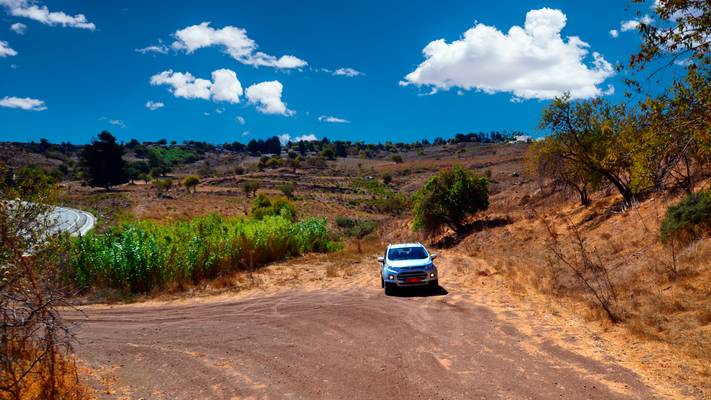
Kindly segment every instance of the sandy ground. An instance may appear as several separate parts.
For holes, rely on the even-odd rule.
[[[630,370],[597,336],[582,331],[570,321],[518,301],[491,280],[463,279],[463,267],[479,261],[445,253],[440,262],[442,288],[436,292],[406,291],[395,297],[386,297],[379,288],[377,266],[370,258],[332,260],[322,256],[313,256],[268,268],[249,277],[237,276],[232,284],[252,287],[238,292],[231,291],[214,296],[159,300],[120,306],[95,305],[65,312],[69,320],[77,323],[78,355],[92,372],[90,378],[99,398],[192,399],[338,399],[345,398],[368,399],[414,398],[431,399],[640,399],[681,397],[678,393]]]

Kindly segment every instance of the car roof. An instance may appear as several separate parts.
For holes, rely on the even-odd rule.
[[[390,243],[389,248],[399,248],[418,247],[424,247],[421,243],[417,242],[419,243],[403,243],[391,244]]]

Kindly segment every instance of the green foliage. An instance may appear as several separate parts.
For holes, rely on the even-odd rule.
[[[166,164],[170,166],[175,166],[181,164],[185,164],[194,162],[198,160],[198,156],[195,152],[184,149],[185,148],[174,146],[176,147],[154,147],[149,151],[154,154],[162,160]]]
[[[260,194],[255,199],[252,205],[251,212],[251,217],[255,219],[260,220],[268,216],[281,216],[292,221],[296,219],[296,212],[294,207],[287,199],[282,197],[270,198],[264,194]]]
[[[369,208],[378,212],[396,216],[401,214],[410,208],[411,202],[407,196],[393,191],[390,187],[385,185],[378,181],[374,180],[358,179],[353,182],[354,188],[363,190],[372,196],[370,199],[363,200],[361,204],[366,204]]]
[[[261,185],[259,181],[251,180],[246,180],[242,182],[241,187],[244,193],[249,197],[250,195],[252,196],[256,195],[257,190],[259,189]]]
[[[279,190],[289,199],[292,199],[295,189],[295,185],[292,183],[286,183],[279,186]]]
[[[398,163],[398,164],[403,162],[403,159],[401,155],[399,154],[394,154],[391,156],[391,160],[396,163]]]
[[[125,173],[125,163],[122,158],[124,151],[123,147],[117,143],[115,137],[106,131],[102,131],[89,145],[85,146],[80,155],[81,163],[89,185],[95,187],[103,187],[108,190],[114,185],[128,182]]]
[[[155,188],[157,192],[161,195],[168,191],[172,186],[173,183],[171,179],[167,178],[162,178],[164,179],[157,179],[152,182],[153,187]]]
[[[198,176],[192,175],[185,177],[183,181],[183,185],[189,193],[195,191],[195,187],[199,184],[200,180]]]
[[[662,222],[660,229],[661,242],[666,243],[673,241],[685,244],[707,235],[711,233],[711,189],[707,191],[689,195],[677,204],[669,207]]]
[[[177,288],[219,275],[262,265],[266,263],[309,252],[322,252],[335,250],[339,246],[329,241],[326,220],[314,218],[296,222],[281,216],[268,216],[260,220],[240,218],[225,218],[214,215],[165,225],[143,222],[125,224],[102,234],[90,233],[83,237],[72,240],[70,251],[71,263],[66,275],[78,288],[114,288],[134,293],[150,291],[154,289]]]
[[[373,232],[377,225],[377,222],[372,220],[356,219],[343,216],[336,216],[335,221],[336,225],[344,231],[347,236],[362,239]]]
[[[390,184],[392,181],[392,175],[388,174],[384,174],[382,177],[383,184],[386,185],[390,185]]]
[[[462,230],[466,217],[479,211],[486,210],[489,204],[488,195],[488,178],[477,176],[459,166],[444,170],[429,179],[423,188],[415,194],[414,215],[414,230],[422,229],[430,233],[435,231],[444,225],[449,226],[458,233]]]

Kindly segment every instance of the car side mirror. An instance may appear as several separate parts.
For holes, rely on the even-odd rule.
[[[384,258],[383,256],[379,256],[378,259],[378,261],[382,263],[383,261],[384,263]]]
[[[435,254],[430,254],[431,261],[432,260],[433,260],[437,258],[438,256],[438,254],[434,253]]]

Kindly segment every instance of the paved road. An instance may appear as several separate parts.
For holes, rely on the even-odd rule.
[[[568,351],[540,337],[534,341],[492,310],[460,299],[454,295],[387,297],[375,289],[348,289],[335,291],[312,291],[292,290],[271,296],[156,306],[140,305],[86,308],[83,313],[72,311],[66,315],[71,321],[82,322],[78,330],[78,355],[93,367],[116,378],[111,393],[98,393],[105,398],[186,399],[530,399],[648,399],[657,397],[634,373],[616,364],[598,362]]]

